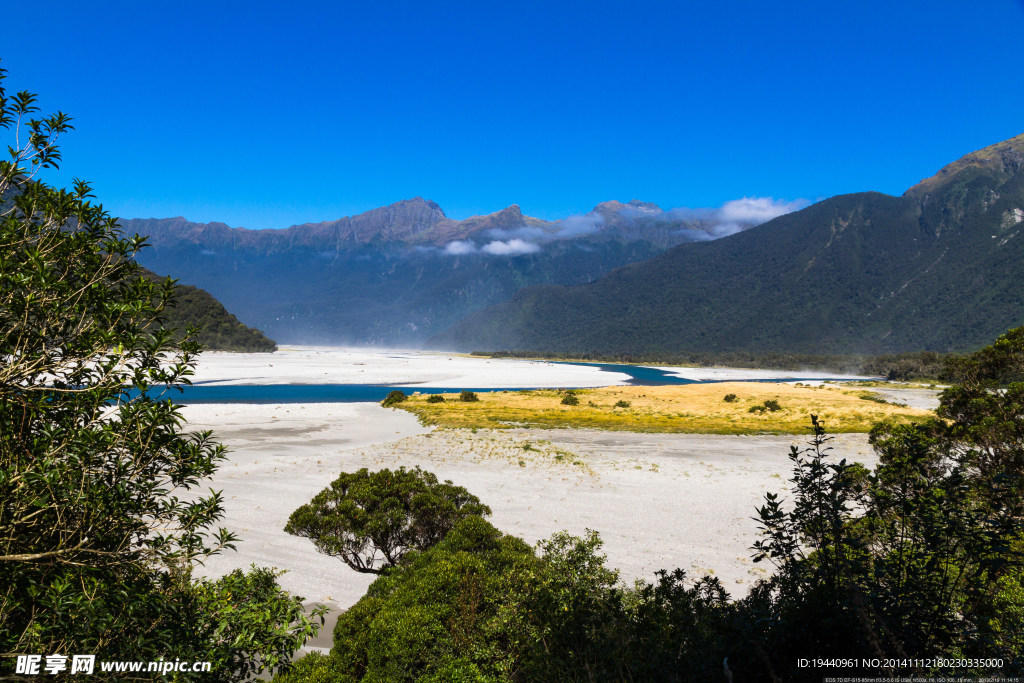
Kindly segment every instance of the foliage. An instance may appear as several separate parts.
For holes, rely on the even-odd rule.
[[[459,399],[462,402],[476,402],[480,400],[477,394],[472,391],[464,390],[460,392]]]
[[[353,473],[343,473],[327,488],[292,513],[285,529],[288,533],[311,539],[321,553],[339,558],[358,572],[379,574],[399,564],[406,552],[424,550],[439,542],[464,517],[490,515],[490,509],[464,488],[447,481],[439,483],[435,475],[417,468],[408,471],[403,467],[395,471],[386,469],[371,473],[365,468]]]
[[[376,580],[361,601],[340,616],[334,634],[335,644],[327,660],[300,661],[291,680],[306,680],[299,674],[329,670],[332,677],[323,677],[325,681],[511,680],[516,671],[519,651],[533,640],[516,606],[524,583],[537,565],[537,559],[524,541],[501,533],[479,517],[465,517],[439,544],[421,553],[414,553],[409,561]]]
[[[631,407],[631,402],[625,400],[619,399],[621,400],[616,401],[613,407],[616,408],[627,408]]]
[[[830,448],[826,444],[830,441],[817,417],[811,415],[813,434],[809,447],[802,450],[792,445],[789,458],[793,465],[792,485],[795,495],[791,510],[785,510],[776,494],[766,493],[765,503],[758,511],[763,538],[754,543],[755,563],[767,558],[783,571],[809,567],[808,556],[815,553],[814,567],[833,593],[837,591],[845,574],[843,568],[849,556],[848,523],[857,500],[857,469],[843,460],[835,464],[828,461]]]
[[[304,658],[290,673],[274,679],[280,683],[310,680],[326,682],[368,681],[675,680],[703,679],[720,669],[721,636],[727,629],[726,595],[716,579],[704,579],[687,589],[683,572],[662,573],[655,584],[642,583],[630,590],[618,583],[617,574],[606,567],[599,537],[593,531],[580,538],[562,532],[539,544],[539,557],[521,540],[502,534],[479,518],[468,517],[439,544],[384,575],[373,584],[363,599],[339,618],[330,655]]]
[[[400,390],[394,390],[389,392],[385,398],[380,404],[384,407],[390,407],[407,400],[406,394]]]
[[[729,403],[737,401],[737,395],[733,393],[729,393],[724,396],[724,401]]]
[[[231,680],[260,656],[283,664],[290,653],[262,649],[254,640],[269,629],[290,629],[292,600],[261,580],[261,601],[247,603],[228,623],[207,611],[212,588],[191,582],[191,567],[236,541],[230,533],[212,528],[223,513],[220,494],[198,495],[195,489],[224,458],[224,450],[206,433],[183,433],[183,419],[164,388],[189,382],[198,346],[187,334],[180,341],[160,326],[173,299],[172,281],[145,278],[132,258],[145,242],[137,236],[126,238],[99,204],[93,204],[89,185],[76,179],[73,191],[49,187],[35,176],[60,162],[57,138],[71,129],[70,118],[62,113],[36,118],[35,96],[23,91],[9,97],[3,89],[0,69],[0,127],[14,133],[10,160],[0,162],[0,387],[0,635],[0,653],[95,654],[98,659],[135,660],[221,658],[222,646],[209,640],[199,624],[236,635],[232,669],[218,672],[222,680]]]
[[[562,405],[574,406],[579,405],[579,399],[575,392],[571,391],[566,391],[563,396],[561,400]]]
[[[874,375],[879,375],[890,381],[937,380],[949,380],[948,364],[957,357],[953,354],[925,351],[914,353],[892,354],[877,356],[864,361],[859,371],[861,374]]]
[[[275,571],[253,565],[247,574],[238,569],[215,581],[205,580],[196,583],[192,589],[196,619],[189,624],[194,630],[194,642],[201,644],[206,657],[212,664],[212,673],[220,680],[249,680],[255,674],[285,670],[292,656],[322,625],[325,608],[319,608],[307,616],[300,598],[285,593],[277,584]],[[319,618],[319,625],[310,618]]]
[[[1023,642],[1006,628],[1021,606],[1021,579],[1024,569],[1021,541],[1024,536],[1024,430],[1024,385],[1005,381],[1024,366],[1024,330],[1013,330],[993,345],[959,362],[965,381],[943,392],[937,419],[908,425],[878,424],[870,438],[881,462],[870,477],[845,465],[825,463],[819,424],[810,458],[798,458],[794,505],[789,513],[771,493],[759,513],[766,537],[755,545],[759,558],[770,558],[780,567],[779,575],[760,585],[742,605],[752,620],[763,625],[755,639],[779,676],[801,679],[812,674],[794,669],[792,662],[811,645],[816,657],[904,657],[937,650],[958,657],[1002,657],[1009,665],[1001,673],[1020,672]],[[924,663],[898,667],[888,673],[938,673]],[[955,671],[963,676],[985,672],[969,666]]]
[[[427,403],[441,403],[445,402],[444,396],[440,394],[432,394],[426,398]]]

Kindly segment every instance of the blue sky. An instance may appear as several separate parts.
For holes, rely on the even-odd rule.
[[[126,218],[178,216],[258,229],[332,219],[418,195],[435,200],[454,218],[492,212],[517,202],[527,214],[552,219],[587,211],[600,200],[637,198],[667,207],[712,207],[743,196],[816,199],[867,189],[896,194],[967,152],[1024,132],[1024,52],[1019,48],[1024,14],[1020,0],[961,2],[638,2],[396,3],[179,1],[173,2],[5,2],[0,58],[9,72],[7,88],[39,92],[43,109],[67,111],[78,128],[64,143],[64,166],[50,181],[86,178],[112,214]]]

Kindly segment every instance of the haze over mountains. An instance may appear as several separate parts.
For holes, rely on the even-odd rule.
[[[788,351],[810,353],[884,353],[921,350],[958,351],[981,346],[1010,327],[1024,324],[1024,238],[1017,239],[1024,226],[1024,139],[1024,134],[965,156],[897,197],[871,192],[837,196],[805,208],[759,199],[741,199],[714,210],[666,210],[640,201],[602,203],[586,214],[552,222],[524,216],[516,204],[493,214],[453,221],[433,202],[417,197],[340,220],[276,230],[247,230],[218,223],[196,224],[181,218],[120,221],[127,231],[149,235],[152,246],[139,255],[143,265],[209,291],[242,320],[280,342],[369,344],[475,350],[611,353],[714,351]]]
[[[621,268],[592,283],[577,287],[553,286],[526,288],[506,302],[479,312],[429,340],[428,346],[469,350],[529,349],[539,351],[617,353],[692,351],[777,350],[816,353],[878,353],[923,350],[965,350],[984,345],[1009,328],[1024,324],[1024,160],[1024,139],[1024,134],[965,156],[897,197],[871,192],[837,196],[743,232],[714,241],[680,245],[648,261]]]
[[[662,211],[657,205],[640,202],[604,202],[587,214],[551,222],[525,216],[516,204],[490,215],[453,220],[434,202],[416,197],[355,216],[322,223],[300,225],[281,230],[247,230],[218,223],[194,224],[182,218],[120,220],[124,230],[150,236],[151,247],[140,252],[139,262],[157,273],[166,273],[211,292],[245,323],[260,329],[279,342],[416,345],[473,312],[508,299],[523,287],[541,284],[580,284],[589,282],[622,265],[649,258],[679,243],[708,240],[743,230],[798,206],[764,199],[739,199],[718,209]]]

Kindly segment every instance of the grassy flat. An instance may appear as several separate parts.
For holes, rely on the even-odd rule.
[[[460,402],[457,393],[444,394],[444,403],[426,403],[427,395],[414,395],[395,406],[416,414],[423,423],[445,427],[498,429],[515,427],[582,428],[640,432],[730,434],[806,434],[813,414],[818,415],[829,432],[866,432],[877,422],[886,419],[904,422],[933,415],[928,411],[881,402],[868,391],[743,382],[650,387],[611,387],[577,390],[578,406],[563,405],[564,391],[550,390],[479,393],[479,402]],[[777,401],[782,409],[752,414],[750,408],[764,405],[765,400]],[[724,396],[734,393],[736,401],[726,403]],[[614,407],[620,400],[629,403],[629,407]]]

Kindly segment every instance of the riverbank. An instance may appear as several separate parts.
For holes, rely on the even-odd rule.
[[[623,580],[652,579],[656,570],[681,567],[694,577],[714,573],[733,594],[743,594],[766,568],[751,564],[749,548],[757,534],[752,518],[766,491],[786,492],[790,465],[787,456],[791,444],[803,445],[805,437],[650,434],[588,430],[427,430],[411,414],[370,404],[294,404],[275,406],[205,404],[182,409],[191,429],[211,429],[231,452],[208,486],[223,491],[226,514],[221,524],[241,537],[238,550],[211,557],[203,571],[213,577],[254,563],[288,570],[279,582],[289,591],[337,609],[353,605],[363,594],[375,576],[356,573],[334,558],[318,554],[310,541],[285,534],[283,528],[290,513],[330,483],[342,471],[420,466],[469,489],[493,509],[493,524],[532,543],[563,529],[579,535],[589,528],[601,532],[610,566],[619,570]],[[836,457],[875,464],[865,434],[843,434],[835,439]]]

